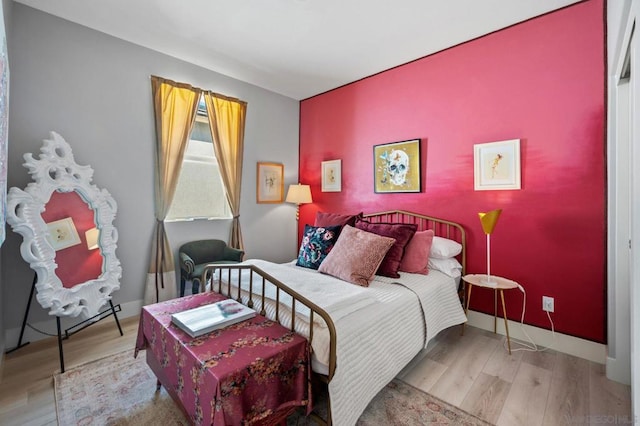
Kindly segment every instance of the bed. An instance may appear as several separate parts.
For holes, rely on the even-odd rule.
[[[202,283],[209,282],[212,290],[239,301],[307,338],[312,347],[312,366],[315,376],[327,384],[329,398],[326,424],[353,425],[376,394],[402,370],[443,329],[466,322],[461,300],[464,294],[459,275],[464,273],[466,262],[465,230],[457,223],[405,211],[387,211],[362,215],[363,222],[371,224],[408,224],[418,232],[430,230],[444,241],[456,241],[461,250],[452,261],[460,266],[457,275],[430,268],[427,275],[400,271],[397,277],[375,275],[365,288],[329,275],[320,265],[320,271],[295,265],[296,261],[285,264],[276,264],[261,260],[249,260],[240,264],[210,265],[205,268]],[[345,240],[349,226],[344,226],[338,241]],[[339,252],[337,242],[333,254]]]

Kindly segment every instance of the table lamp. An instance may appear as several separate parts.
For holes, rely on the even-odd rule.
[[[88,250],[93,250],[98,248],[98,243],[99,231],[98,229],[94,227],[86,231],[85,234],[87,245]]]
[[[490,236],[494,229],[502,210],[498,209],[484,213],[478,213],[483,230],[486,235],[487,247],[487,272],[486,283],[489,284],[497,285],[498,282],[492,281],[491,277],[490,268]]]
[[[296,220],[299,221],[299,205],[301,204],[312,203],[312,198],[311,193],[309,185],[305,185],[298,183],[289,186],[285,202],[296,204]]]

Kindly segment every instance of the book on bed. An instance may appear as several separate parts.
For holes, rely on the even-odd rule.
[[[256,311],[243,305],[236,301],[231,299],[227,299],[215,303],[172,314],[172,322],[192,337],[197,337],[210,332],[245,320],[256,316]]]

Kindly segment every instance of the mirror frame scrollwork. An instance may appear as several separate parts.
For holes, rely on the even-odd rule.
[[[99,309],[110,299],[113,291],[119,289],[122,272],[120,263],[115,253],[118,237],[117,231],[113,224],[118,205],[108,191],[92,184],[93,170],[90,166],[81,166],[75,162],[70,145],[58,134],[50,131],[50,138],[44,140],[39,159],[35,159],[31,153],[24,154],[25,166],[34,181],[28,184],[25,190],[13,187],[9,190],[7,200],[7,221],[14,231],[22,235],[23,239],[20,249],[23,258],[37,274],[36,288],[38,302],[46,309],[50,309],[49,315],[76,317],[80,315],[88,319],[99,313]],[[51,243],[47,225],[41,215],[54,191],[65,192],[75,191],[93,210],[95,223],[99,231],[99,246],[103,260],[102,274],[96,278],[66,289],[55,272],[57,265],[55,260],[56,252]]]

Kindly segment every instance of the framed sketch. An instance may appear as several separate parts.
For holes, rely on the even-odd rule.
[[[257,162],[257,188],[256,199],[257,203],[282,203],[284,199],[284,186],[283,175],[284,167],[282,164],[266,162]]]
[[[376,145],[374,147],[374,193],[420,192],[421,192],[421,170],[420,139],[414,139],[405,141]]]
[[[67,217],[59,220],[47,223],[48,230],[52,247],[57,251],[76,245],[81,243],[78,233],[71,217]]]
[[[508,140],[474,145],[474,190],[521,190],[520,139]]]
[[[341,192],[341,161],[339,158],[338,160],[322,161],[322,171],[321,188],[322,192]]]

